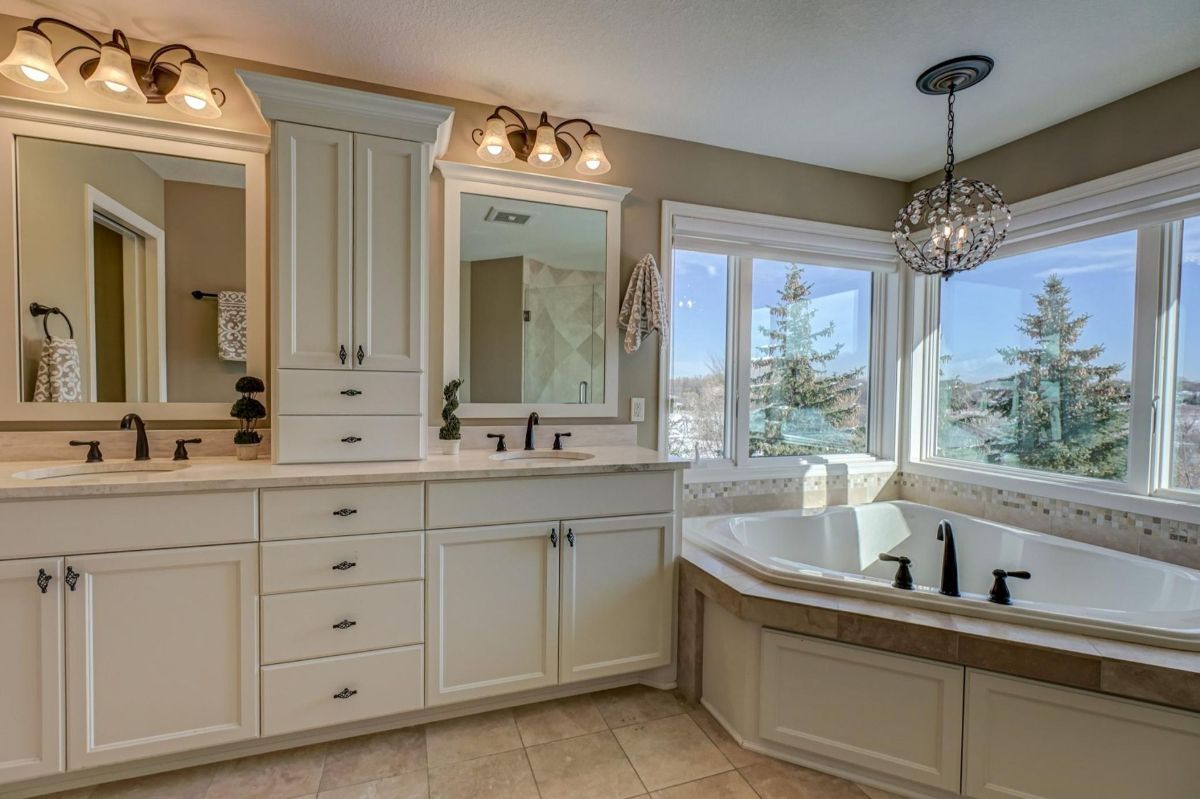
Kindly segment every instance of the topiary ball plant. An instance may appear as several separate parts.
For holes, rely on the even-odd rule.
[[[454,379],[445,385],[443,392],[444,405],[441,415],[444,423],[439,429],[439,440],[451,441],[461,439],[461,423],[455,412],[459,406],[457,394],[459,389],[463,383],[463,379]]]
[[[235,385],[235,390],[243,395],[231,405],[230,416],[239,420],[239,428],[234,437],[234,443],[240,445],[259,444],[262,440],[262,436],[255,428],[258,421],[268,416],[264,404],[253,396],[265,392],[265,383],[259,378],[248,375],[239,379]]]

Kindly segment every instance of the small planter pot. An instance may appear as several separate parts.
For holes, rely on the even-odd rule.
[[[242,461],[257,460],[259,451],[259,444],[235,444],[237,459]]]
[[[440,439],[441,449],[443,455],[458,455],[460,450],[461,439],[445,440],[447,439]]]

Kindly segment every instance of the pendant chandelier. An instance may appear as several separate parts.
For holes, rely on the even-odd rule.
[[[953,144],[955,120],[954,107],[956,94],[983,80],[991,72],[994,62],[986,56],[974,55],[953,59],[927,69],[917,80],[916,86],[923,94],[947,95],[947,146],[943,180],[937,186],[918,192],[898,215],[892,235],[897,251],[904,262],[917,272],[949,278],[953,273],[974,269],[989,259],[1004,239],[1011,219],[1011,212],[999,189],[992,184],[954,176],[955,158]]]

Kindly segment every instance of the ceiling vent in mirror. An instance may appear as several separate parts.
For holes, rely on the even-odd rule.
[[[521,225],[525,225],[531,219],[531,215],[516,212],[500,210],[492,206],[484,216],[485,221],[491,222]]]

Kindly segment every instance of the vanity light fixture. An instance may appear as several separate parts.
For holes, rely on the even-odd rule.
[[[900,257],[916,272],[948,278],[954,273],[974,269],[989,259],[1004,240],[1011,218],[1011,212],[998,188],[988,182],[954,177],[955,156],[953,145],[955,121],[954,108],[956,93],[985,79],[995,64],[988,56],[973,55],[956,58],[931,67],[919,76],[916,83],[918,90],[929,95],[948,95],[946,160],[943,179],[937,186],[918,192],[900,212],[895,223],[892,237]]]
[[[119,29],[113,30],[111,40],[104,43],[83,28],[57,18],[43,17],[18,30],[14,48],[0,64],[0,74],[23,86],[52,93],[64,93],[69,89],[58,68],[67,57],[78,51],[88,51],[96,55],[80,64],[79,71],[87,87],[98,94],[131,105],[166,103],[182,113],[209,119],[219,117],[225,100],[223,91],[210,87],[208,72],[190,46],[176,43],[159,48],[147,59],[136,58],[132,54],[127,36]],[[55,60],[53,55],[51,38],[42,30],[47,25],[58,25],[83,37],[87,43],[71,47]],[[179,50],[187,55],[178,65],[166,60],[165,56]]]
[[[472,131],[472,139],[478,145],[477,154],[482,160],[492,163],[505,163],[518,158],[538,168],[551,169],[561,167],[578,151],[576,171],[585,175],[599,175],[607,173],[612,167],[604,152],[601,137],[589,120],[578,118],[569,119],[554,125],[550,123],[547,113],[542,112],[536,127],[531,127],[520,113],[506,105],[501,105],[488,117],[483,128]],[[580,141],[567,127],[573,124],[587,126]],[[502,112],[509,114],[513,120],[506,120]]]

